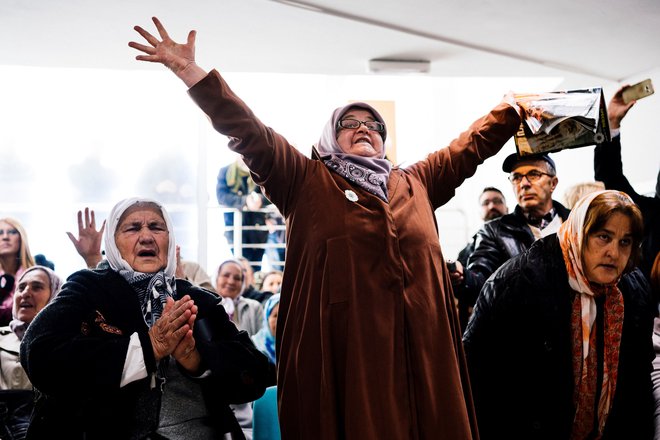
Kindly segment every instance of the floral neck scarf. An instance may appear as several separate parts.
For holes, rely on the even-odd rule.
[[[332,116],[325,126],[317,147],[321,159],[329,169],[343,177],[348,181],[388,202],[388,195],[387,184],[392,165],[385,157],[385,148],[380,158],[373,158],[344,153],[336,139],[338,121],[352,108],[359,108],[371,112],[376,120],[384,124],[384,119],[374,108],[367,104],[358,102],[349,104],[334,111]],[[386,138],[386,130],[381,133],[384,143]]]

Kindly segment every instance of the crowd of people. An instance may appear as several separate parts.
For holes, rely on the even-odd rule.
[[[519,128],[523,114],[510,94],[445,147],[402,169],[386,159],[387,126],[381,114],[368,103],[354,102],[334,110],[308,158],[255,116],[216,70],[206,71],[195,63],[195,30],[183,44],[173,41],[160,21],[153,18],[157,36],[136,25],[135,30],[145,41],[128,43],[140,52],[136,60],[163,64],[188,86],[188,93],[241,158],[220,170],[216,187],[218,203],[241,213],[245,247],[233,241],[234,210],[224,219],[235,257],[218,263],[210,276],[200,264],[182,257],[167,208],[159,201],[138,196],[118,201],[100,224],[93,208],[77,212],[78,232],[67,234],[84,264],[64,282],[45,258],[35,262],[19,220],[0,217],[0,408],[0,439],[252,439],[252,405],[270,386],[277,389],[279,428],[283,439],[660,439],[660,238],[660,174],[654,198],[638,194],[622,172],[620,123],[635,102],[623,103],[621,87],[607,107],[612,137],[594,148],[594,181],[572,187],[564,205],[553,197],[560,177],[552,155],[508,155],[501,167],[511,183],[516,205],[510,213],[503,191],[490,185],[477,196],[483,223],[454,261],[443,259],[434,213],[487,158],[495,155]],[[263,243],[284,243],[271,227],[286,219],[286,250],[272,257],[284,267],[262,271]]]

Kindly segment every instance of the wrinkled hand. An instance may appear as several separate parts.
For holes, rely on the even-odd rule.
[[[627,104],[624,103],[623,98],[623,90],[630,85],[624,85],[614,94],[609,103],[607,108],[610,127],[612,129],[616,129],[620,128],[620,124],[622,120],[630,109],[637,101],[632,101]]]
[[[196,318],[196,314],[191,316],[188,322],[190,329],[184,336],[174,350],[172,354],[176,361],[188,371],[192,373],[197,373],[201,363],[201,357],[196,347],[192,329]]]
[[[192,325],[197,313],[197,307],[191,297],[187,295],[176,301],[170,297],[168,297],[162,314],[149,331],[152,347],[156,362],[173,353],[184,337],[190,332],[192,338]]]
[[[105,219],[101,227],[97,232],[96,228],[95,212],[87,207],[84,209],[85,217],[84,225],[83,227],[82,211],[78,211],[77,215],[78,225],[78,239],[70,232],[66,233],[73,244],[77,252],[85,261],[88,268],[94,268],[102,260],[101,249],[101,245],[103,233],[106,223]]]
[[[133,28],[150,44],[148,45],[130,41],[127,45],[146,54],[144,55],[137,55],[136,60],[158,63],[162,64],[171,70],[190,87],[207,75],[195,62],[195,47],[196,31],[190,31],[185,44],[177,43],[171,39],[161,22],[155,17],[152,18],[160,37],[160,40],[138,25]]]

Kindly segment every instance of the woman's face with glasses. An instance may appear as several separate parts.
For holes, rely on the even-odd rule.
[[[20,235],[16,228],[4,221],[0,221],[0,255],[18,255],[20,249],[21,241]]]
[[[383,151],[383,139],[381,135],[381,131],[378,131],[376,125],[370,122],[377,122],[373,115],[368,110],[353,108],[347,111],[342,117],[337,129],[337,142],[344,153],[367,157],[381,158],[384,156]],[[341,128],[348,126],[353,126],[357,124],[357,128]],[[353,121],[354,120],[363,122],[359,124]]]

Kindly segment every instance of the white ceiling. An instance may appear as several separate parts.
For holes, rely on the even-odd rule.
[[[617,82],[660,68],[660,0],[557,0],[549,2],[510,0],[313,0],[296,3],[318,9],[305,9],[277,0],[103,0],[1,0],[0,5],[0,64],[15,65],[134,69],[147,67],[133,60],[135,52],[126,46],[128,41],[139,37],[131,28],[137,23],[152,30],[151,15],[159,16],[175,40],[183,41],[190,29],[197,29],[198,62],[204,67],[237,72],[266,72],[344,74],[365,74],[369,58],[424,59],[431,61],[431,76],[546,76],[571,73]]]

